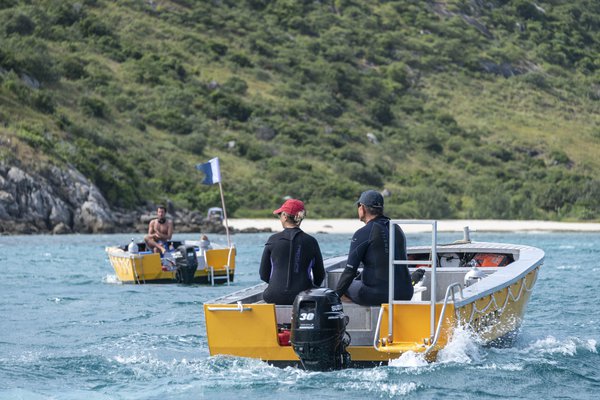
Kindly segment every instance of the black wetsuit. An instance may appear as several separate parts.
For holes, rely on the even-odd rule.
[[[352,239],[346,267],[338,283],[336,291],[340,296],[345,294],[358,304],[365,305],[378,305],[388,302],[389,284],[389,218],[382,216],[373,219],[355,233]],[[394,277],[394,300],[411,300],[414,291],[407,265],[396,265]],[[406,259],[406,239],[400,227],[396,225],[395,239],[395,260]],[[363,269],[360,278],[355,279],[358,269],[362,263]]]
[[[263,295],[263,300],[269,303],[291,305],[299,292],[315,287],[320,286],[325,276],[322,254],[316,239],[297,228],[287,228],[283,231],[271,236],[265,246],[263,253],[259,272],[261,279],[269,284]]]

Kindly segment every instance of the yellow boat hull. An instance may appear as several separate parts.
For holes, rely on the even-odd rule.
[[[280,365],[293,365],[300,362],[291,345],[281,345],[278,340],[278,326],[276,318],[276,304],[257,304],[229,305],[204,305],[209,350],[211,355],[224,354],[235,356],[254,358]],[[389,351],[378,351],[371,345],[356,346],[350,345],[347,349],[354,364],[377,364],[386,363],[407,351],[424,352],[427,348],[423,342],[429,338],[428,304],[395,304],[395,311],[402,315],[410,314],[405,323],[399,325],[403,334],[396,336],[395,341],[403,347],[402,353],[397,351],[398,347]],[[387,328],[381,329],[382,336],[387,337]],[[388,305],[383,304],[385,311]],[[449,327],[452,321],[447,321]],[[239,337],[242,331],[244,337]],[[387,316],[386,310],[383,317]]]
[[[119,281],[126,283],[138,284],[147,283],[176,283],[175,270],[165,270],[163,267],[160,254],[156,253],[138,254],[132,254],[117,247],[108,247],[106,250],[111,264]],[[212,277],[215,282],[227,282],[226,276],[229,275],[229,282],[233,281],[235,270],[235,249],[224,248],[206,250],[206,261],[203,260],[204,267],[197,269],[194,275],[194,282],[201,283],[210,283],[211,279],[211,266],[212,268]]]
[[[423,353],[428,362],[434,360],[438,352],[448,344],[456,330],[461,327],[471,330],[485,343],[500,344],[514,338],[521,325],[531,293],[543,261],[543,251],[522,246],[510,251],[515,261],[506,267],[488,268],[488,277],[474,285],[464,288],[460,283],[468,268],[440,268],[439,280],[446,279],[448,283],[438,281],[435,308],[432,316],[431,301],[412,300],[394,302],[392,330],[390,335],[389,304],[383,304],[379,307],[365,307],[350,303],[343,303],[344,313],[349,316],[349,323],[346,329],[352,339],[348,348],[353,366],[359,366],[386,363],[408,352]],[[262,292],[266,286],[258,285],[203,305],[210,355],[223,354],[260,359],[276,365],[299,365],[300,361],[289,342],[280,343],[279,336],[283,329],[290,327],[292,307],[263,303]],[[346,265],[343,258],[332,261],[328,271],[329,280]],[[478,252],[476,245],[464,248],[457,246],[444,248],[448,252]],[[478,245],[489,252],[489,246]],[[499,251],[509,251],[502,247],[498,247]],[[328,281],[328,287],[336,287]],[[451,291],[452,287],[457,288],[455,293]]]

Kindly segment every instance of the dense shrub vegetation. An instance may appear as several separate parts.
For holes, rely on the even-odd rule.
[[[305,199],[312,217],[354,217],[353,201],[366,187],[388,191],[388,214],[397,217],[431,218],[600,219],[600,113],[600,3],[590,0],[494,0],[483,2],[467,0],[430,1],[412,0],[324,0],[113,1],[103,0],[29,1],[0,0],[0,162],[11,164],[39,161],[58,164],[71,163],[96,184],[113,207],[128,208],[171,199],[177,206],[203,210],[220,202],[217,187],[202,186],[195,164],[220,156],[228,211],[232,216],[264,216],[287,195]]]

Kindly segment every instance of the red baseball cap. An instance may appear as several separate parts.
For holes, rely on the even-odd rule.
[[[292,216],[296,216],[299,212],[304,211],[304,204],[302,201],[295,199],[288,199],[283,203],[281,207],[274,211],[273,210],[273,214],[279,214],[283,212],[287,214]]]

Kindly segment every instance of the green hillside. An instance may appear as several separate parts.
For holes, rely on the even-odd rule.
[[[592,0],[552,1],[503,0],[393,1],[312,0],[114,1],[103,0],[31,1],[0,0],[0,163],[38,169],[49,163],[59,165],[72,164],[98,186],[113,208],[130,209],[151,202],[173,201],[178,207],[201,210],[220,203],[218,188],[200,185],[201,175],[193,165],[219,156],[228,211],[235,217],[264,217],[288,195],[306,200],[311,217],[353,217],[352,201],[366,188],[388,189],[387,214],[398,218],[487,218],[587,220],[600,218],[600,58],[600,3]]]

